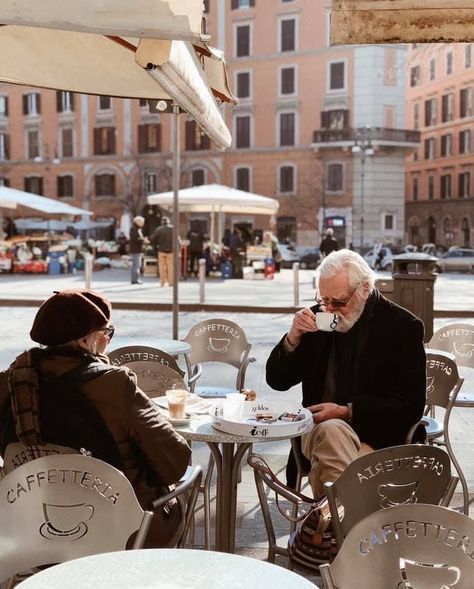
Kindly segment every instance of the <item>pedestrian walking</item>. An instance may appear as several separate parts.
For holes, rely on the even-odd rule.
[[[339,249],[337,240],[334,236],[334,232],[332,228],[327,228],[325,237],[321,240],[320,247],[321,256],[324,257],[328,255],[333,251],[337,251]]]
[[[168,217],[163,216],[161,220],[161,226],[154,231],[150,238],[152,244],[155,245],[158,251],[158,268],[161,288],[167,284],[171,286],[174,282],[173,259],[173,228]]]
[[[187,238],[189,241],[189,275],[193,274],[198,275],[198,260],[203,257],[203,249],[204,237],[203,233],[192,229],[188,231]]]
[[[132,226],[130,230],[129,251],[132,259],[131,276],[131,284],[142,284],[142,282],[139,278],[139,271],[140,269],[143,246],[149,242],[148,238],[143,235],[143,229],[145,221],[144,217],[140,216],[136,216],[133,220]]]

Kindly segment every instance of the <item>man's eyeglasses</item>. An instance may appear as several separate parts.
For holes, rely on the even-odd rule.
[[[111,340],[115,332],[115,326],[111,325],[108,326],[100,330],[101,331],[105,333],[109,339],[110,340]]]
[[[330,306],[334,308],[342,308],[348,305],[348,304],[354,295],[358,288],[357,286],[346,300],[331,299],[325,298],[317,298],[315,299],[318,304],[322,306]]]

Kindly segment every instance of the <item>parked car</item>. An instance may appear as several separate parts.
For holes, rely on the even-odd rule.
[[[374,250],[379,249],[372,247],[366,252],[363,257],[372,268],[379,269],[385,271],[392,271],[393,267],[393,256],[403,253],[399,249],[387,246],[382,246],[379,251],[382,255],[381,259],[374,261]],[[379,255],[376,256],[379,258]]]
[[[299,255],[300,268],[305,269],[315,269],[319,265],[321,258],[320,250],[316,247],[301,246],[297,246],[296,250]]]
[[[281,268],[292,268],[294,262],[300,262],[300,257],[295,246],[292,245],[279,243],[278,245],[282,257],[281,262]]]
[[[474,249],[462,248],[452,248],[441,256],[436,264],[436,268],[438,272],[457,271],[462,271],[474,273]]]

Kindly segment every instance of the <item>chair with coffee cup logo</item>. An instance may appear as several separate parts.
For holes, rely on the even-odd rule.
[[[474,564],[472,540],[474,536],[474,521],[467,516],[442,506],[417,503],[395,506],[372,513],[361,520],[351,529],[333,562],[319,566],[324,589],[351,589],[358,586],[367,589],[380,589],[386,587],[397,589],[447,589],[452,587],[456,589],[471,589],[474,576]]]
[[[89,555],[120,550],[142,548],[145,542],[154,512],[143,510],[128,479],[116,468],[100,460],[80,454],[56,454],[34,459],[15,468],[0,481],[0,583],[10,578],[8,589],[14,585],[17,575],[43,565],[54,564]],[[189,530],[202,474],[200,467],[196,466],[190,469],[176,489],[154,502],[153,511],[160,509],[167,502],[184,493],[189,493],[182,534],[177,545],[182,546]]]
[[[46,456],[61,454],[78,454],[78,451],[69,447],[51,443],[39,444],[26,444],[22,442],[12,442],[6,446],[4,457],[4,473],[7,474],[16,468],[27,462]]]

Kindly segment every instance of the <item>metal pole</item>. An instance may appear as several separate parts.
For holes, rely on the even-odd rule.
[[[297,307],[299,306],[299,263],[294,261],[293,266],[293,279],[294,301],[294,306]]]
[[[173,328],[173,339],[178,339],[178,325],[179,303],[178,291],[179,277],[179,220],[179,202],[178,198],[180,178],[180,139],[179,116],[179,106],[173,103],[173,121],[174,125],[173,134],[173,291],[172,306]]]
[[[200,304],[205,304],[205,287],[206,265],[206,261],[203,257],[198,260],[198,265],[199,287],[199,300]]]
[[[361,241],[360,245],[362,249],[364,245],[364,187],[365,165],[365,150],[367,146],[363,145],[361,155],[361,212],[360,223]]]

